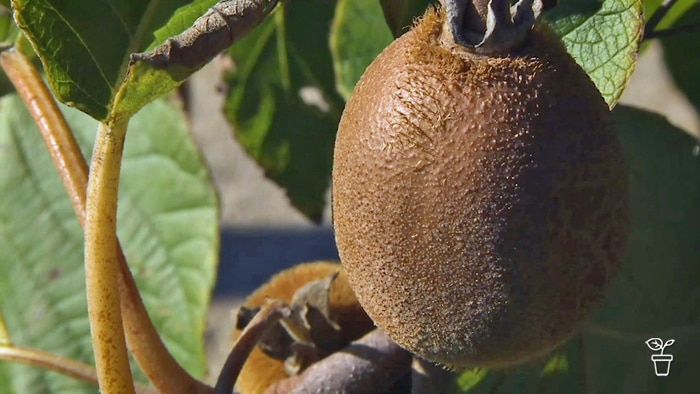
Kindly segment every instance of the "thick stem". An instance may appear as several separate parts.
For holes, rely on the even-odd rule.
[[[100,391],[106,394],[134,393],[134,389],[122,323],[117,276],[119,272],[116,247],[117,243],[116,231],[117,197],[123,147],[128,123],[128,119],[121,119],[109,123],[101,122],[98,129],[88,181],[85,217],[85,262],[88,311]]]
[[[88,179],[88,167],[73,134],[58,107],[52,95],[37,71],[28,59],[17,50],[13,48],[0,53],[0,65],[11,80],[35,121],[45,142],[69,196],[80,225],[84,228],[85,222],[86,194]],[[127,264],[120,244],[117,242],[117,260],[119,268],[118,280],[122,315],[127,343],[137,362],[150,381],[159,391],[167,393],[194,393],[201,394],[214,392],[212,388],[202,383],[187,373],[172,356],[163,343],[148,314]]]
[[[6,347],[0,346],[0,359],[3,360],[23,363],[32,366],[49,370],[89,383],[98,384],[97,372],[93,366],[36,349],[12,346]],[[136,394],[156,394],[159,392],[154,388],[136,383]]]

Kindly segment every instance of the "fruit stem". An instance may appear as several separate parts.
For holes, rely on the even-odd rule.
[[[75,138],[51,93],[36,69],[27,58],[17,48],[11,48],[0,53],[0,65],[13,84],[34,119],[67,191],[79,223],[85,229],[86,192],[88,181],[88,166]],[[128,266],[121,246],[117,239],[116,257],[119,268],[118,282],[120,301],[126,341],[137,362],[155,388],[162,392],[175,393],[210,393],[213,389],[188,374],[172,356],[163,343],[147,312]]]
[[[231,393],[240,372],[249,355],[266,332],[277,323],[280,319],[289,317],[291,311],[289,306],[282,301],[278,300],[272,300],[263,306],[247,325],[238,338],[227,358],[219,376],[215,388],[217,394],[227,394]]]
[[[543,0],[521,0],[511,7],[509,0],[440,0],[446,12],[445,28],[451,35],[451,39],[456,43],[475,53],[490,55],[506,54],[521,44],[543,10]]]

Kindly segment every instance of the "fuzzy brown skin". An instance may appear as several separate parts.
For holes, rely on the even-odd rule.
[[[430,10],[415,28],[388,46],[367,69],[346,106],[336,141],[333,175],[333,211],[337,245],[350,282],[365,310],[398,344],[429,360],[455,367],[500,367],[514,364],[547,352],[570,337],[602,301],[606,287],[618,270],[625,248],[628,217],[626,175],[620,146],[609,109],[590,79],[566,52],[557,37],[538,26],[519,50],[501,57],[478,57],[453,44],[442,31],[442,14]]]
[[[272,277],[269,282],[260,287],[247,298],[243,305],[247,307],[263,306],[268,298],[280,299],[288,303],[292,301],[295,292],[300,288],[310,282],[327,278],[337,272],[340,272],[333,282],[330,291],[331,319],[339,325],[348,342],[358,339],[373,329],[374,325],[360,306],[351,288],[348,283],[342,267],[338,262],[320,261],[300,264],[279,273]],[[275,359],[268,356],[256,347],[247,360],[238,378],[237,385],[238,390],[244,394],[257,394],[262,393],[272,384],[289,377],[284,368],[284,361]],[[241,332],[237,329],[234,333],[234,341]]]

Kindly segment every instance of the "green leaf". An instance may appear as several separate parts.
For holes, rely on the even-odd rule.
[[[382,14],[382,10],[379,3],[375,0],[340,0],[337,4],[330,37],[330,44],[336,80],[337,91],[347,100],[353,92],[355,84],[357,83],[367,67],[381,51],[393,41],[393,37]]]
[[[604,306],[591,326],[585,333],[587,375],[591,392],[642,393],[669,393],[688,392],[697,385],[697,367],[700,363],[700,314],[700,267],[697,263],[700,237],[700,169],[699,142],[671,124],[663,117],[642,110],[621,106],[614,111],[624,149],[630,180],[631,228],[625,262]],[[676,340],[675,345],[664,352],[675,356],[669,377],[659,378],[655,376],[650,358],[653,353],[647,347],[644,341],[653,337]]]
[[[463,392],[467,392],[471,389],[475,387],[481,382],[488,372],[489,371],[485,369],[475,368],[462,373],[461,373],[457,379],[458,386]]]
[[[700,63],[700,54],[698,50],[698,43],[700,39],[700,34],[696,33],[692,34],[682,34],[666,38],[662,40],[664,51],[664,60],[671,74],[676,86],[688,99],[693,104],[697,111],[700,111],[700,73],[698,72]],[[700,4],[696,4],[673,25],[676,26],[683,26],[693,23],[697,24],[700,23]]]
[[[165,343],[187,370],[201,378],[206,370],[203,342],[206,315],[215,273],[218,250],[218,221],[217,200],[207,172],[185,125],[186,121],[180,111],[167,101],[159,100],[148,106],[131,120],[125,148],[121,180],[118,230],[126,256],[149,311]],[[15,345],[30,346],[89,363],[93,360],[86,306],[83,261],[83,236],[66,193],[31,117],[15,94],[0,99],[0,204],[0,307]],[[94,393],[96,388],[53,373],[9,362],[0,362],[0,376],[8,377],[13,390],[3,393]],[[97,122],[84,114],[64,107],[66,116],[86,156],[92,151]]]
[[[53,91],[61,101],[75,107],[99,120],[106,119],[111,109],[112,101],[125,76],[130,54],[148,48],[154,41],[153,31],[163,25],[176,8],[189,2],[185,0],[161,2],[155,0],[147,1],[121,1],[115,2],[80,0],[13,0],[15,21],[29,39],[41,60]]]
[[[145,105],[175,88],[197,69],[180,69],[178,74],[157,68],[144,61],[129,62],[126,78],[119,88],[117,106],[114,110],[119,116],[128,116],[137,112]],[[184,31],[192,25],[196,19],[203,15],[218,0],[195,0],[190,3],[184,5],[176,10],[165,24],[153,32],[155,38],[145,50],[151,50],[158,45],[165,43],[171,37],[176,36]]]
[[[424,13],[428,6],[436,2],[425,0],[380,0],[380,2],[385,20],[391,31],[394,37],[398,37],[407,31],[411,26],[415,18],[419,17]],[[366,27],[359,23],[356,27],[362,26],[362,30]]]
[[[545,14],[545,18],[562,39],[569,52],[589,75],[611,108],[615,105],[627,84],[635,66],[644,24],[642,0],[562,0],[557,7]]]
[[[330,177],[333,145],[343,100],[335,93],[332,63],[327,41],[335,3],[321,0],[287,2],[254,31],[232,47],[229,53],[236,65],[235,71],[226,77],[230,87],[225,106],[226,115],[233,125],[237,138],[246,151],[263,167],[267,176],[285,189],[292,204],[313,220],[320,221]]]

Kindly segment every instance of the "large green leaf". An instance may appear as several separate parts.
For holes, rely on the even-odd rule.
[[[630,178],[631,229],[626,260],[606,303],[595,321],[585,333],[587,375],[592,392],[641,393],[671,393],[690,392],[697,384],[697,367],[700,363],[700,289],[700,267],[698,257],[700,237],[700,158],[697,153],[698,141],[672,125],[664,118],[658,115],[628,107],[620,107],[614,111],[623,145]],[[653,353],[644,342],[653,337],[676,340],[675,345],[666,352],[675,356],[669,376],[661,379],[655,376],[650,358]]]
[[[611,108],[614,106],[628,83],[635,66],[644,24],[642,0],[562,0],[557,7],[544,15],[546,19],[561,37],[569,52],[589,75]]]
[[[613,111],[617,122],[629,173],[631,220],[628,250],[621,272],[613,284],[606,301],[593,320],[559,352],[561,368],[548,368],[557,357],[552,357],[546,366],[542,361],[527,364],[505,372],[490,372],[474,383],[473,371],[466,372],[459,380],[466,393],[584,392],[599,393],[688,393],[697,388],[696,373],[700,358],[700,296],[700,266],[698,260],[700,237],[700,159],[698,148],[700,142],[673,126],[664,117],[630,107],[620,106]],[[651,355],[657,353],[648,348],[644,341],[655,337],[675,340],[675,344],[664,352],[674,356],[669,377],[655,377]]]
[[[190,3],[186,0],[160,1],[126,0],[122,1],[61,0],[12,0],[16,22],[33,44],[35,50],[41,59],[52,89],[60,100],[83,111],[100,120],[108,116],[114,96],[125,77],[130,54],[145,49],[154,43],[154,31],[164,25],[179,6]],[[175,23],[187,24],[189,20],[179,19]]]
[[[339,93],[347,100],[353,92],[355,85],[359,80],[366,68],[377,55],[393,41],[392,31],[388,27],[380,5],[377,0],[340,0],[337,5],[330,37],[330,44],[333,60],[336,79],[336,87]],[[409,12],[400,5],[396,5],[390,9],[400,8],[395,14]],[[399,19],[404,15],[400,15],[389,19]],[[405,7],[409,2],[401,2]],[[400,25],[400,21],[394,21],[395,24]]]
[[[230,87],[225,106],[226,115],[234,126],[236,136],[247,152],[264,168],[266,175],[285,188],[292,204],[313,220],[320,220],[330,176],[333,143],[343,101],[335,94],[333,69],[327,41],[335,3],[322,0],[290,1],[279,9],[251,34],[232,47],[229,53],[235,62],[236,70],[226,77]]]
[[[203,338],[206,312],[215,275],[218,247],[217,201],[206,170],[189,134],[184,117],[175,106],[163,100],[152,103],[131,120],[124,156],[118,217],[119,233],[126,255],[149,311],[168,347],[187,370],[200,377],[205,373]],[[83,237],[70,202],[32,119],[17,96],[11,94],[0,100],[0,251],[0,306],[13,342],[18,345],[34,347],[91,363],[93,358],[86,307],[83,262]],[[50,373],[8,362],[0,362],[0,376],[11,377],[8,382],[16,393],[95,393],[95,387]],[[83,113],[63,107],[85,155],[90,155],[98,122]]]
[[[700,51],[698,51],[698,44],[700,41],[700,33],[682,34],[663,39],[664,59],[668,68],[677,87],[688,99],[700,114]],[[696,2],[692,8],[685,14],[681,18],[676,21],[675,26],[682,26],[700,23],[700,3]]]

